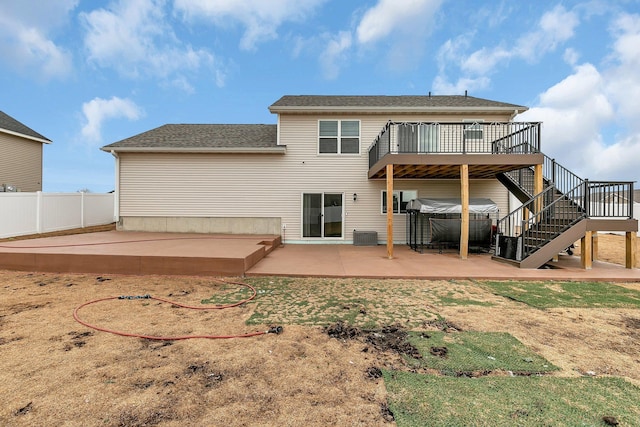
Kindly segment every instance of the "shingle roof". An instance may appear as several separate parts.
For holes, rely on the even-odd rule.
[[[393,110],[404,109],[417,111],[421,110],[425,111],[443,109],[469,109],[508,110],[512,111],[516,109],[521,112],[527,110],[527,107],[519,105],[495,101],[463,95],[423,95],[377,96],[333,96],[311,95],[300,95],[296,96],[286,95],[270,106],[270,111],[275,112],[286,110],[315,110],[331,108],[337,109],[370,110],[383,110],[388,109]]]
[[[36,139],[46,143],[51,142],[51,140],[42,135],[23,124],[0,110],[0,129],[14,133],[22,135],[31,139]]]
[[[266,150],[277,147],[277,125],[255,124],[167,124],[148,131],[102,147],[104,151],[116,151],[139,150],[157,151],[165,149],[170,151],[209,150],[215,151],[217,149],[222,151],[243,150]]]

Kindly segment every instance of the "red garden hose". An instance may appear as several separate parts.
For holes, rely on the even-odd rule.
[[[190,306],[150,295],[130,296],[119,296],[109,297],[93,300],[82,304],[74,310],[73,316],[76,321],[87,327],[100,331],[122,336],[142,338],[153,340],[172,341],[200,338],[209,339],[220,339],[243,338],[257,336],[272,333],[278,334],[282,332],[282,326],[274,326],[266,331],[258,331],[244,334],[226,335],[195,335],[173,336],[156,336],[124,332],[110,329],[91,324],[81,319],[78,314],[79,310],[86,306],[104,301],[118,299],[124,300],[141,299],[150,299],[171,304],[183,308],[198,310],[216,310],[229,308],[238,306],[250,301],[256,297],[257,293],[256,289],[252,286],[245,283],[213,279],[218,282],[248,287],[252,292],[251,296],[241,301],[232,304],[211,306]]]

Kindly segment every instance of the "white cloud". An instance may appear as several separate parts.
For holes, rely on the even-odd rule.
[[[620,180],[639,181],[638,162],[640,155],[640,122],[636,119],[640,114],[640,75],[637,71],[640,66],[640,53],[637,48],[640,44],[640,15],[622,14],[613,20],[610,31],[613,37],[612,50],[599,71],[593,64],[576,65],[572,74],[540,95],[538,105],[520,116],[520,120],[543,121],[542,149],[548,156],[560,158],[562,163],[583,177],[598,180]],[[576,58],[570,51],[565,57]]]
[[[50,33],[68,20],[69,14],[77,5],[78,0],[61,0],[56,2],[43,2],[36,7],[28,2],[0,2],[0,59],[19,70],[25,70],[41,79],[61,78],[69,75],[72,70],[72,56],[70,52],[55,43],[51,38]]]
[[[542,151],[551,157],[570,158],[579,166],[587,159],[580,159],[582,149],[588,145],[599,140],[599,128],[612,120],[614,116],[612,107],[605,94],[605,86],[601,75],[592,64],[583,64],[575,68],[574,73],[541,94],[539,105],[530,109],[518,117],[522,120],[529,121],[543,121],[543,134]]]
[[[189,91],[191,87],[183,73],[196,72],[204,68],[213,69],[215,73],[221,73],[213,54],[204,49],[196,49],[179,41],[165,19],[165,0],[139,0],[134,2],[123,0],[119,0],[106,9],[98,9],[80,15],[86,31],[84,42],[91,62],[103,67],[111,67],[117,70],[121,75],[134,78],[152,76],[180,82],[178,85]],[[216,79],[217,84],[224,79]]]
[[[338,76],[340,69],[347,61],[347,50],[352,46],[352,37],[351,33],[347,31],[343,31],[329,41],[325,49],[320,56],[320,60],[325,77],[329,79],[334,79]]]
[[[611,68],[605,72],[608,83],[608,90],[612,97],[619,106],[618,113],[634,131],[640,132],[640,121],[636,119],[640,116],[640,76],[638,71],[640,68],[640,15],[631,15],[625,14],[618,17],[613,23],[611,31],[616,38],[610,58]]]
[[[483,47],[469,54],[464,54],[463,50],[470,46],[469,39],[474,38],[474,32],[460,36],[456,39],[445,42],[439,51],[438,62],[440,71],[434,82],[434,89],[459,88],[467,82],[481,82],[488,85],[491,81],[488,77],[502,64],[514,59],[518,59],[528,62],[536,62],[547,53],[556,49],[560,45],[573,37],[579,22],[577,13],[573,11],[568,11],[560,5],[542,15],[536,28],[522,35],[511,45],[506,42],[501,42],[495,47]],[[464,73],[457,83],[448,83],[448,67],[458,67]],[[574,55],[565,56],[566,60],[577,59]]]
[[[513,50],[513,56],[534,62],[550,51],[553,51],[561,44],[572,38],[579,23],[578,15],[573,11],[567,11],[563,6],[559,5],[552,10],[544,14],[539,21],[539,26],[536,30],[526,34],[519,38]]]
[[[239,23],[245,27],[245,31],[240,42],[240,47],[245,50],[252,50],[256,48],[257,44],[276,39],[278,29],[284,22],[303,22],[320,5],[328,0],[244,0],[240,1],[234,0],[175,0],[174,5],[175,9],[183,14],[190,21],[206,19],[211,21],[216,25],[226,27],[232,24]]]
[[[454,85],[441,76],[436,76],[432,85],[433,92],[437,94],[460,94],[467,90],[473,92],[485,89],[489,86],[490,80],[488,77],[468,78],[459,78]]]
[[[462,64],[462,69],[472,73],[485,75],[493,71],[501,63],[516,58],[531,62],[534,62],[547,53],[556,49],[558,45],[573,37],[575,28],[580,23],[575,12],[565,10],[563,6],[557,6],[552,10],[545,13],[539,21],[538,28],[521,36],[512,48],[501,46],[490,48],[484,47],[470,55]]]
[[[366,10],[353,29],[343,30],[333,34],[323,34],[320,38],[306,40],[297,38],[294,48],[294,55],[298,56],[302,50],[317,51],[317,45],[322,45],[319,49],[321,53],[319,59],[325,78],[330,79],[337,78],[342,67],[349,62],[354,54],[354,50],[359,48],[366,52],[363,56],[369,56],[379,43],[387,42],[385,63],[394,68],[404,68],[416,62],[424,53],[424,45],[435,24],[435,15],[444,0],[405,0],[401,2],[393,0],[379,0],[374,6]]]
[[[142,110],[131,100],[113,96],[111,99],[95,98],[90,101],[83,104],[82,109],[86,123],[81,130],[81,135],[90,144],[102,143],[102,125],[106,120],[124,118],[132,121],[140,118],[143,114]]]
[[[407,0],[403,1],[391,0],[379,0],[377,4],[365,13],[356,30],[357,39],[360,44],[375,43],[392,35],[400,33],[418,38],[421,38],[429,34],[429,29],[433,28],[434,15],[441,6],[442,0]]]

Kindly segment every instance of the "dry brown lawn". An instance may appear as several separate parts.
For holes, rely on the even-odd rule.
[[[328,337],[321,326],[284,325],[284,333],[237,339],[213,340],[156,341],[119,336],[90,329],[73,320],[73,310],[86,301],[114,296],[150,294],[185,304],[199,304],[200,300],[225,291],[222,286],[204,277],[143,277],[36,273],[0,271],[0,426],[174,426],[197,425],[228,426],[382,426],[395,424],[385,416],[386,399],[383,379],[368,376],[371,367],[408,369],[400,355],[379,352],[357,340],[343,341]],[[416,301],[414,296],[398,297],[398,307],[420,306],[431,313],[437,313],[466,330],[507,331],[562,370],[551,375],[572,376],[590,374],[621,376],[640,386],[640,312],[632,309],[535,309],[498,297],[470,282],[457,285],[456,292],[475,300],[490,302],[492,306],[464,305],[439,306],[432,301]],[[249,326],[245,323],[257,307],[254,303],[220,311],[191,311],[150,300],[111,300],[82,308],[81,318],[107,328],[161,335],[205,334],[224,335],[266,330],[269,325]],[[446,281],[417,281],[410,283],[425,294],[450,292],[452,284]],[[305,289],[323,286],[323,279],[290,279]],[[341,280],[343,291],[358,291],[358,280]],[[607,236],[599,241],[601,260],[607,250]],[[622,285],[640,291],[640,282]]]

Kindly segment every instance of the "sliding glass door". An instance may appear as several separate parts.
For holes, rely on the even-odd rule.
[[[303,238],[341,238],[343,231],[343,193],[303,193],[303,200],[302,214],[303,218]]]

